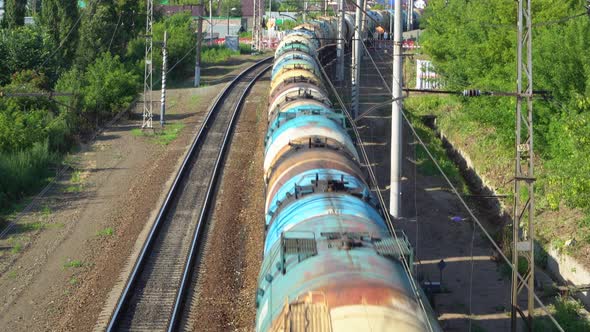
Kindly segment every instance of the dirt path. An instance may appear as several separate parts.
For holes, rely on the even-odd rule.
[[[467,213],[441,176],[426,176],[417,171],[414,165],[416,141],[406,125],[404,132],[404,160],[402,166],[402,214],[404,218],[397,222],[397,229],[403,230],[409,238],[415,250],[415,266],[419,281],[440,281],[440,270],[437,264],[442,260],[446,262],[442,277],[443,293],[434,295],[434,307],[444,331],[466,331],[470,329],[476,331],[507,331],[510,327],[510,274],[493,260],[493,251],[491,245],[478,228],[474,226]],[[383,108],[360,122],[361,130],[371,162],[377,174],[380,188],[388,202],[389,196],[390,122],[391,108]],[[361,111],[388,99],[388,94],[370,61],[363,62],[365,75],[361,79]],[[489,228],[498,228],[498,223],[487,210],[477,209],[478,216]],[[382,72],[390,79],[390,67],[382,66]],[[460,222],[453,221],[451,217],[461,217]]]
[[[92,331],[113,286],[120,284],[121,271],[133,261],[128,257],[140,247],[142,236],[153,220],[180,162],[193,138],[209,105],[225,84],[220,84],[198,89],[180,88],[168,90],[167,124],[179,130],[178,137],[167,145],[160,139],[145,137],[133,130],[141,125],[139,118],[121,121],[107,130],[81,152],[72,156],[73,171],[63,176],[46,196],[38,209],[28,214],[22,219],[9,238],[0,242],[0,326],[7,331]],[[241,59],[231,63],[229,74],[234,75],[254,60]]]

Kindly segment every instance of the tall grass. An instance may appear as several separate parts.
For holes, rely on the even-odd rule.
[[[218,45],[212,45],[210,46],[204,46],[202,52],[202,62],[209,64],[213,64],[223,62],[230,58],[232,56],[239,55],[241,51],[235,51],[228,48],[224,46]]]
[[[41,143],[35,143],[31,148],[15,152],[0,152],[0,210],[4,210],[11,207],[17,200],[21,199],[26,195],[30,195],[36,193],[47,181],[54,173],[50,168],[51,164],[56,164],[59,160],[59,154],[50,151],[47,142]]]
[[[251,54],[252,52],[252,45],[250,44],[244,43],[240,43],[239,46],[240,50],[240,54]]]
[[[579,301],[571,299],[560,297],[552,306],[554,318],[556,319],[564,330],[568,332],[585,332],[590,331],[590,320],[582,314],[583,306]],[[534,329],[535,332],[539,331],[548,332],[559,331],[547,317],[541,317],[535,320]]]

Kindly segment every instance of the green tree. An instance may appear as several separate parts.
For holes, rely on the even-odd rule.
[[[539,175],[539,189],[547,193],[550,206],[556,208],[562,203],[571,207],[584,209],[590,214],[590,181],[587,157],[590,153],[590,144],[588,133],[590,129],[590,64],[590,21],[585,17],[561,20],[584,11],[585,0],[538,0],[533,3],[533,60],[534,90],[549,90],[554,98],[550,101],[535,99],[535,148],[538,156],[542,158],[542,171]],[[516,76],[516,7],[514,2],[501,1],[431,0],[424,16],[426,30],[422,37],[421,43],[425,52],[430,55],[437,70],[445,79],[448,89],[478,88],[483,90],[514,91]],[[485,134],[486,138],[504,146],[504,150],[512,149],[514,134],[514,116],[515,102],[513,98],[462,99],[464,112],[463,117],[468,122],[483,125],[491,131]]]
[[[0,99],[0,151],[7,152],[14,152],[32,147],[34,143],[45,141],[48,137],[46,129],[48,124],[52,119],[56,111],[51,102],[47,99],[43,98],[20,97],[18,98],[12,98]],[[2,89],[6,92],[40,92],[44,91],[48,84],[47,79],[44,75],[38,74],[31,70],[25,70],[15,74],[11,83]]]
[[[104,118],[109,116],[130,104],[136,96],[140,85],[138,76],[126,68],[120,60],[119,56],[113,56],[108,52],[104,52],[91,64],[88,67],[84,77],[84,83],[82,89],[83,95],[84,111],[95,114],[99,118]]]
[[[24,19],[26,11],[26,0],[5,0],[5,11],[3,19],[3,26],[8,27],[6,28],[13,29],[17,27],[24,25]]]
[[[40,20],[41,24],[46,28],[56,45],[62,45],[59,52],[56,56],[61,59],[66,67],[70,66],[74,58],[76,52],[78,41],[79,19],[78,0],[44,0],[43,2]]]
[[[156,45],[156,42],[163,41],[164,31],[168,31],[168,64],[177,64],[176,68],[172,75],[183,74],[183,68],[193,67],[194,63],[194,56],[187,56],[195,49],[196,41],[195,29],[190,13],[185,12],[173,15],[155,23],[153,27],[153,31],[155,45],[153,54],[154,62],[155,77],[159,77],[160,73],[157,68],[161,66],[162,60],[161,48]],[[129,61],[137,63],[139,72],[143,73],[143,60],[145,52],[145,38],[139,37],[129,42],[127,49],[126,57]]]
[[[83,10],[87,11],[82,18],[82,25],[80,29],[80,39],[77,50],[75,63],[78,69],[83,70],[101,54],[108,51],[110,42],[114,35],[117,21],[117,16],[114,4],[112,0],[106,0],[99,2],[94,2],[88,7]]]
[[[111,50],[118,54],[122,54],[127,46],[128,42],[138,35],[138,33],[145,31],[145,10],[142,5],[145,5],[144,1],[136,0],[116,0],[116,12],[118,25],[116,27],[116,31],[112,39]]]
[[[31,69],[44,72],[51,82],[56,81],[59,70],[58,61],[55,57],[49,59],[44,66],[41,66],[53,51],[56,46],[51,38],[42,27],[36,26],[25,26],[10,30],[4,29],[0,30],[0,55],[2,59],[0,62],[0,85],[5,85],[11,82],[10,74],[17,73],[23,70]]]

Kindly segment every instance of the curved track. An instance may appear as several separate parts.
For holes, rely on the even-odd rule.
[[[108,331],[120,331],[173,330],[181,317],[181,309],[191,277],[191,267],[197,254],[199,240],[202,236],[202,230],[208,218],[208,210],[211,205],[217,178],[223,163],[226,150],[236,117],[250,88],[270,68],[268,64],[272,58],[266,58],[247,69],[234,79],[219,96],[204,121],[179,171],[149,235],[108,326]]]

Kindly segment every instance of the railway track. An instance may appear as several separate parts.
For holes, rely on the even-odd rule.
[[[222,92],[207,115],[180,168],[139,257],[108,325],[107,331],[171,331],[175,329],[182,315],[183,302],[187,296],[193,262],[198,254],[199,242],[203,235],[203,229],[208,220],[209,212],[216,189],[216,181],[222,166],[229,140],[236,118],[248,92],[255,82],[271,67],[269,63],[273,58],[266,58],[251,66],[236,77]]]

